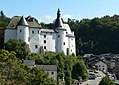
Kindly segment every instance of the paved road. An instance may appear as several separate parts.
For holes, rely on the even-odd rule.
[[[99,74],[101,74],[101,77],[97,77],[97,78],[93,80],[89,80],[85,82],[84,82],[80,85],[98,85],[101,80],[105,75],[105,74],[100,71],[99,70]]]

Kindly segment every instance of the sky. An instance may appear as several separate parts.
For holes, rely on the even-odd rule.
[[[52,23],[53,21],[56,17],[57,9],[59,8],[61,11],[61,16],[66,22],[67,18],[69,18],[79,20],[86,18],[93,19],[91,18],[98,17],[102,17],[106,15],[114,16],[112,15],[116,14],[119,15],[119,0],[1,0],[0,3],[0,10],[2,10],[6,16],[10,17],[10,18],[14,16],[22,16],[22,15],[26,17],[30,15],[36,18],[39,22]]]

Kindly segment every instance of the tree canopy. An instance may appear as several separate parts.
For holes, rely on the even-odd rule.
[[[9,40],[4,44],[4,48],[9,51],[14,51],[17,55],[16,54],[17,58],[22,59],[26,59],[30,52],[29,47],[23,40],[22,40],[11,39]]]
[[[28,56],[30,60],[31,59],[35,59],[36,60],[36,64],[44,64],[57,65],[58,67],[58,79],[65,80],[66,85],[70,85],[71,78],[72,79],[78,79],[78,77],[82,77],[83,79],[87,79],[88,77],[88,75],[86,67],[82,59],[78,59],[78,57],[74,55],[68,55],[68,56],[63,53],[63,52],[56,54],[58,53],[50,52],[45,52],[47,53],[40,54],[30,53],[32,54]],[[77,74],[76,76],[75,74],[76,70],[77,71],[76,75]],[[74,68],[75,67],[77,68]]]
[[[105,78],[104,76],[99,84],[100,85],[115,85],[113,81],[108,77],[106,76]]]
[[[50,78],[48,76],[44,71],[38,68],[30,68],[22,64],[21,63],[16,57],[16,53],[14,52],[9,52],[6,50],[0,50],[0,84],[3,85],[56,85],[56,82]]]
[[[118,41],[119,37],[119,16],[117,15],[113,15],[115,16],[106,16],[99,18],[87,19],[83,19],[79,21],[80,20],[72,19],[68,19],[68,21],[64,23],[70,24],[69,25],[72,31],[74,31],[76,38],[76,51],[77,55],[91,54],[89,53],[95,54],[112,53],[119,53],[119,39]],[[53,28],[53,23],[51,24],[52,23],[44,25],[45,26],[48,28]]]

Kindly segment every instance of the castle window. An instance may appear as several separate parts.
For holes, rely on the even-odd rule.
[[[39,35],[39,30],[38,33]]]
[[[67,31],[66,34],[68,33]]]
[[[35,45],[35,49],[39,48],[38,47],[38,45]]]
[[[44,43],[46,43],[46,40],[44,40]]]
[[[60,35],[58,35],[58,38],[60,38]]]
[[[46,38],[46,35],[44,35],[44,38]]]
[[[51,72],[52,75],[54,75],[54,72]]]
[[[65,45],[65,41],[63,44]]]
[[[44,49],[46,49],[46,46],[44,46]]]
[[[73,38],[70,39],[73,40]]]
[[[34,31],[32,31],[32,34],[34,34]]]
[[[21,28],[20,30],[20,34],[22,32]]]

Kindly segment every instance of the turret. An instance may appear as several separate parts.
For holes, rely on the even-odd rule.
[[[54,25],[55,23],[54,28],[58,28],[59,27],[63,28],[63,23],[60,16],[61,14],[60,15],[60,10],[58,9],[57,13],[57,17],[54,23]]]
[[[29,27],[27,22],[23,16],[22,16],[17,25],[17,39],[20,39],[24,41],[28,44],[29,44]]]
[[[67,44],[66,35],[66,29],[64,29],[64,25],[62,21],[60,16],[61,16],[59,8],[57,12],[57,17],[54,23],[54,29],[57,34],[56,37],[56,52],[62,52],[63,51],[66,55],[66,42]]]

